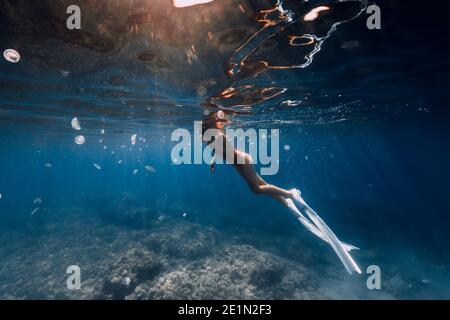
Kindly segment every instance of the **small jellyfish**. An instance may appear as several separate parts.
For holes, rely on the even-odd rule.
[[[40,209],[38,206],[37,208],[33,209],[33,211],[29,214],[32,216],[36,214]]]
[[[102,129],[101,132],[102,135],[105,134],[105,129]]]
[[[341,44],[341,48],[344,49],[349,50],[357,48],[359,46],[359,42],[357,41],[346,41]]]
[[[134,169],[133,171],[133,175],[135,175],[140,171],[138,169]]]
[[[153,166],[147,165],[145,167],[146,171],[153,173],[157,173],[156,172],[155,168],[151,167]]]
[[[101,166],[96,163],[94,163],[94,167],[98,170],[101,170],[102,169]]]
[[[187,217],[187,213],[183,213],[183,218],[186,218]]]
[[[33,204],[41,204],[42,203],[42,199],[40,198],[35,198],[33,202]]]
[[[61,74],[63,77],[67,77],[66,78],[70,76],[71,72],[67,70],[61,70]]]
[[[302,102],[303,101],[299,101],[287,100],[288,101],[284,101],[283,100],[282,105],[286,106],[293,107],[300,105]]]
[[[136,144],[137,134],[135,134],[131,136],[131,144],[134,145]]]
[[[76,117],[72,119],[71,124],[72,128],[77,131],[80,131],[81,130],[81,126],[79,121]]]
[[[0,192],[0,201],[2,198],[2,194]]]
[[[207,93],[207,89],[203,86],[199,86],[198,88],[197,86],[196,92],[197,90],[197,95],[202,97],[206,95]]]
[[[81,145],[85,144],[86,140],[84,136],[80,135],[76,137],[75,138],[75,142],[77,145]]]
[[[291,146],[289,145],[285,145],[284,148],[285,151],[290,151],[291,150]]]
[[[124,161],[120,160],[119,159],[118,164],[122,164],[123,162]]]
[[[17,63],[19,62],[21,58],[20,53],[13,49],[6,49],[3,54],[4,58],[9,62],[13,63]]]
[[[50,163],[46,163],[45,166],[47,168],[52,168],[52,164]]]

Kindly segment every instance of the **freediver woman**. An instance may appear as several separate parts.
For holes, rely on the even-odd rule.
[[[248,154],[235,148],[226,135],[225,131],[225,127],[230,124],[229,116],[222,110],[212,113],[203,121],[202,132],[203,142],[211,147],[213,143],[221,148],[213,148],[214,157],[211,163],[211,170],[214,174],[216,161],[218,157],[226,163],[228,159],[232,159],[231,163],[236,170],[255,194],[270,196],[282,204],[295,214],[299,221],[310,231],[325,242],[329,243],[345,267],[349,274],[362,272],[349,253],[352,250],[358,248],[340,241],[333,232],[319,216],[302,198],[300,190],[296,189],[287,190],[267,183],[261,176],[257,174],[252,157]]]

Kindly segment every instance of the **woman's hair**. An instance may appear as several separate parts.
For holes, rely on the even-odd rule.
[[[225,124],[229,122],[228,116],[226,115],[224,111],[220,110],[219,111],[212,113],[209,114],[203,121],[202,130],[202,134],[205,134],[206,131],[210,129],[220,129],[218,124]]]

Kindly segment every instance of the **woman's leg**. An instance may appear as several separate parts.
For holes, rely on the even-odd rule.
[[[290,191],[280,188],[276,186],[272,185],[265,183],[267,184],[260,185],[256,193],[260,194],[269,195],[275,197],[279,196],[291,199],[293,199],[293,195]]]
[[[283,189],[273,185],[271,185],[264,181],[256,172],[253,164],[249,163],[250,164],[235,165],[236,169],[248,184],[252,191],[257,194],[268,195],[272,196],[280,202],[280,198],[286,198],[293,199],[293,196],[292,192]],[[281,200],[282,204],[284,202]]]

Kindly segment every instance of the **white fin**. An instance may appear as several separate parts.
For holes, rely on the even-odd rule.
[[[315,235],[323,240],[323,241],[328,242],[327,238],[326,238],[320,230],[302,214],[295,205],[293,201],[293,200],[287,198],[286,200],[288,204],[288,208],[295,214],[297,215],[297,219],[311,232]]]
[[[297,218],[308,230],[319,238],[328,243],[329,241],[319,229],[301,213],[295,205],[293,201],[293,200],[286,198],[285,200],[287,201],[288,207],[297,217]],[[342,245],[346,251],[350,252],[352,250],[358,250],[360,249],[352,245],[342,242]]]
[[[347,251],[349,252],[353,250],[360,250],[360,248],[346,243],[341,241],[341,243],[346,250]]]
[[[304,209],[309,218],[317,227],[323,234],[327,238],[328,242],[331,246],[339,258],[350,275],[354,272],[361,273],[361,271],[359,267],[351,256],[348,252],[349,247],[346,248],[343,243],[339,240],[333,232],[314,210],[307,205],[305,201],[301,198],[302,209]]]

